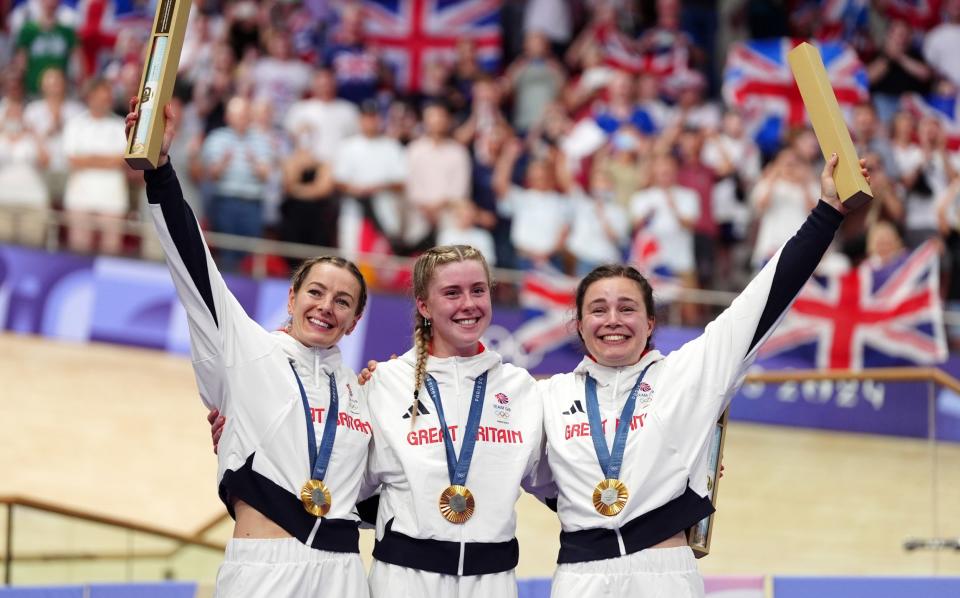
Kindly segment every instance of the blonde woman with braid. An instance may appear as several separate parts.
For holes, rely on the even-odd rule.
[[[479,342],[491,322],[490,270],[482,255],[470,246],[444,246],[431,249],[419,257],[414,268],[414,347],[397,359],[381,363],[366,386],[374,437],[368,468],[368,484],[381,487],[370,587],[373,597],[457,596],[461,598],[509,597],[518,595],[514,572],[518,557],[515,505],[522,487],[540,496],[555,495],[557,491],[538,487],[542,448],[542,407],[533,378],[525,370],[503,363],[500,356]]]

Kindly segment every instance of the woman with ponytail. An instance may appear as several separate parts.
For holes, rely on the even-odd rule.
[[[523,487],[542,497],[556,492],[538,482],[545,465],[542,459],[542,405],[533,379],[525,370],[503,363],[499,355],[481,345],[480,338],[491,322],[490,270],[483,256],[470,246],[444,246],[430,249],[417,259],[414,269],[414,347],[397,359],[382,363],[366,386],[375,440],[368,464],[368,485],[381,487],[370,587],[373,597],[458,596],[462,598],[510,597],[518,595],[514,572],[518,558],[515,504]]]

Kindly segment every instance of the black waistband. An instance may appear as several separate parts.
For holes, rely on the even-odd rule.
[[[399,566],[449,575],[457,575],[460,555],[460,543],[456,542],[427,539],[417,539],[392,530],[393,518],[386,525],[383,539],[376,541],[372,557],[383,562]],[[516,567],[519,557],[519,544],[515,538],[505,542],[477,543],[465,543],[463,553],[463,575],[481,575],[510,571]]]
[[[232,506],[232,499],[241,499],[303,543],[306,542],[318,518],[306,512],[299,497],[291,493],[252,469],[254,456],[252,453],[243,466],[239,470],[225,472],[219,488],[220,499],[226,504],[231,517],[235,517]],[[313,548],[336,552],[359,553],[359,531],[357,521],[323,518],[310,545]]]
[[[619,528],[626,554],[635,553],[660,543],[681,531],[685,531],[715,511],[709,498],[700,496],[688,487],[683,494],[663,505],[628,522]],[[616,532],[612,529],[597,528],[568,532],[560,532],[560,549],[557,562],[561,564],[594,561],[622,556]]]

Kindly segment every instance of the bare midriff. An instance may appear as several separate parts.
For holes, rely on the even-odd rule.
[[[660,548],[669,548],[684,547],[688,546],[687,539],[685,533],[681,531],[669,538],[651,547],[655,549]]]
[[[234,503],[234,511],[236,516],[233,537],[249,539],[275,539],[292,537],[289,533],[248,504],[237,499]]]

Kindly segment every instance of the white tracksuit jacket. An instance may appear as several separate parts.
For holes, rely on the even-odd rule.
[[[174,170],[169,164],[145,174],[150,208],[180,300],[186,309],[191,337],[191,353],[201,397],[208,408],[217,407],[227,420],[219,445],[218,476],[220,495],[232,513],[231,498],[242,499],[304,543],[329,552],[357,553],[358,528],[354,508],[358,498],[371,435],[368,410],[354,373],[342,364],[339,349],[308,348],[283,332],[267,332],[248,316],[226,286],[211,257],[193,213],[184,200]],[[298,495],[303,484],[311,477],[306,418],[298,385],[290,365],[292,361],[308,396],[317,447],[320,443],[330,399],[328,374],[333,372],[338,386],[339,412],[337,433],[325,480],[332,493],[332,510],[321,520],[306,512]]]
[[[481,422],[466,485],[477,500],[473,517],[461,526],[444,520],[437,505],[442,491],[450,485],[443,438],[435,408],[425,389],[420,392],[420,407],[415,427],[411,427],[415,353],[412,349],[398,359],[381,363],[367,388],[375,439],[368,466],[369,485],[382,485],[377,523],[377,545],[373,556],[380,562],[443,575],[475,575],[512,571],[516,563],[517,550],[515,539],[516,518],[515,505],[522,487],[540,496],[555,494],[555,489],[539,487],[538,478],[543,472],[542,405],[534,379],[524,370],[502,362],[499,354],[487,349],[472,357],[428,358],[427,370],[437,381],[446,419],[459,457],[463,438],[457,433],[466,425],[475,378],[489,370]]]
[[[716,422],[741,384],[760,346],[781,319],[827,249],[843,216],[821,201],[798,232],[757,275],[727,310],[707,326],[703,334],[665,357],[655,350],[648,351],[637,364],[619,368],[604,367],[586,357],[572,373],[560,374],[540,383],[545,409],[544,419],[549,466],[559,491],[558,512],[562,526],[560,563],[580,563],[618,557],[650,547],[688,528],[714,510],[706,497],[708,448]],[[620,478],[629,490],[629,501],[617,516],[605,517],[594,509],[592,496],[595,485],[604,478],[593,444],[586,411],[585,382],[587,373],[597,380],[598,401],[608,448],[612,445],[617,421],[639,373],[652,362],[639,392],[628,438]]]

